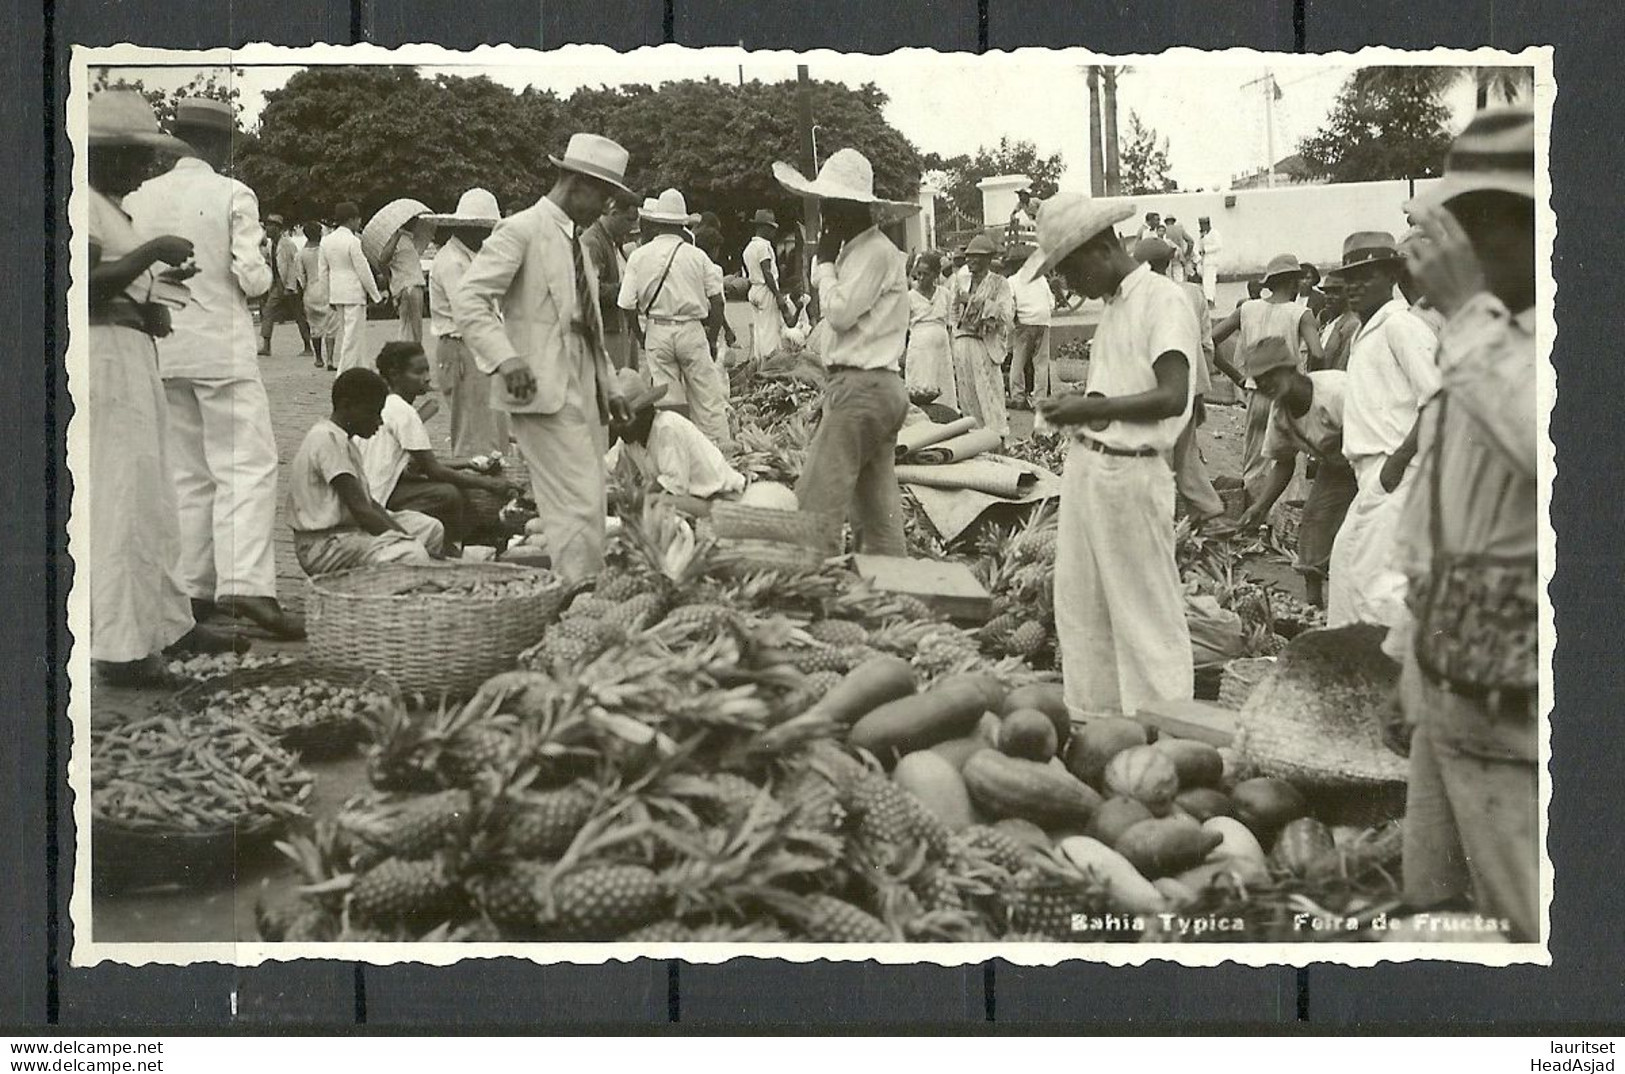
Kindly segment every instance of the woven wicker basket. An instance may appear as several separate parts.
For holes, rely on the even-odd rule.
[[[472,693],[486,678],[512,667],[519,653],[539,640],[560,609],[565,586],[548,572],[502,563],[466,563],[426,565],[386,565],[361,568],[312,579],[307,614],[311,659],[318,667],[385,674],[404,691],[460,696]],[[543,575],[548,583],[531,595],[485,597],[445,593],[415,594],[407,592],[422,583],[447,580],[449,571],[500,581]]]
[[[414,217],[431,212],[429,206],[410,198],[400,198],[389,203],[379,210],[363,228],[360,239],[364,254],[375,268],[382,269],[381,258],[383,250],[391,236]]]
[[[835,515],[779,509],[732,503],[719,503],[713,507],[710,518],[716,534],[720,539],[765,541],[791,545],[826,557],[838,554],[842,546],[842,520]]]
[[[1223,668],[1217,701],[1224,707],[1238,711],[1242,708],[1255,687],[1274,666],[1276,662],[1273,657],[1239,658],[1228,661]]]
[[[817,571],[828,557],[816,551],[785,542],[747,538],[722,538],[717,543],[717,560],[720,567],[737,573],[761,570],[772,570],[796,573]]]
[[[297,685],[317,680],[336,686],[349,687],[387,697],[394,697],[397,689],[385,676],[365,672],[315,668],[302,662],[241,670],[204,680],[181,690],[168,703],[183,713],[202,712],[219,695],[252,687]],[[277,732],[278,742],[309,760],[343,756],[353,751],[367,736],[363,720],[358,716],[295,725]]]
[[[166,887],[200,888],[221,887],[235,883],[246,865],[269,857],[274,840],[288,828],[285,821],[275,818],[260,819],[234,827],[202,832],[131,827],[105,818],[93,818],[91,834],[92,887],[98,894],[114,894]]]
[[[1058,383],[1073,384],[1083,383],[1086,378],[1088,364],[1085,360],[1072,358],[1060,358],[1052,361],[1052,379]]]

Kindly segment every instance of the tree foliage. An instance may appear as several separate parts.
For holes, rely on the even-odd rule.
[[[1134,111],[1130,110],[1128,140],[1121,153],[1121,171],[1122,193],[1128,195],[1140,195],[1177,191],[1177,184],[1169,175],[1168,142],[1166,137],[1159,137],[1155,130],[1145,125]]]
[[[240,128],[242,108],[240,90],[231,82],[236,69],[224,69],[224,78],[220,69],[199,71],[185,85],[170,91],[147,88],[142,80],[115,76],[109,67],[95,67],[91,90],[92,94],[106,90],[130,90],[142,94],[151,106],[160,124],[167,128],[173,121],[176,103],[183,98],[209,98],[230,103]]]
[[[1427,67],[1378,67],[1359,71],[1344,85],[1325,124],[1314,135],[1300,142],[1298,149],[1312,175],[1336,182],[1428,177],[1440,174],[1451,137],[1446,127],[1449,111],[1440,98],[1456,76],[1456,69]]]
[[[982,197],[977,185],[983,179],[998,175],[1025,174],[1032,180],[1031,188],[1038,197],[1047,198],[1055,193],[1065,166],[1060,153],[1042,157],[1032,141],[1002,138],[996,147],[981,147],[974,153],[945,158],[929,153],[923,160],[925,171],[938,173],[943,183],[943,196],[949,204],[950,212],[938,214],[939,241],[948,233],[982,225]],[[990,226],[1004,221],[987,221]]]

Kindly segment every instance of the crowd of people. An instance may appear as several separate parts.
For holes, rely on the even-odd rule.
[[[660,490],[700,498],[738,495],[721,353],[736,344],[765,360],[796,337],[824,367],[824,406],[795,493],[801,510],[845,517],[861,551],[905,555],[895,439],[917,404],[931,400],[1009,439],[1011,406],[1029,405],[1072,442],[1064,465],[1054,603],[1068,708],[1078,720],[1192,696],[1192,652],[1174,546],[1176,504],[1200,523],[1226,511],[1194,444],[1216,371],[1247,391],[1243,527],[1263,523],[1307,460],[1298,566],[1331,625],[1378,624],[1401,665],[1412,775],[1406,837],[1406,893],[1422,906],[1474,894],[1528,937],[1538,934],[1535,657],[1537,528],[1532,117],[1526,110],[1483,111],[1454,143],[1440,184],[1408,205],[1409,233],[1352,228],[1338,264],[1324,274],[1283,252],[1235,310],[1215,310],[1218,233],[1148,214],[1136,233],[1119,233],[1133,208],[1065,191],[1041,201],[1024,192],[1003,249],[984,233],[952,253],[905,255],[884,229],[919,207],[878,197],[869,160],[842,148],[810,178],[782,161],[773,173],[788,194],[817,201],[821,222],[808,268],[789,264],[774,210],[757,211],[737,264],[751,316],[743,344],[726,320],[721,223],[672,189],[644,199],[627,185],[628,151],[606,137],[579,132],[558,157],[547,194],[507,217],[486,190],[467,190],[453,212],[409,218],[369,260],[355,203],[335,205],[330,228],[307,223],[303,249],[226,169],[232,123],[229,105],[183,100],[166,132],[140,95],[111,91],[93,97],[90,112],[90,455],[92,656],[114,680],[144,682],[163,653],[237,645],[212,619],[248,620],[279,637],[299,637],[303,625],[278,605],[272,547],[278,462],[254,345],[293,319],[317,365],[334,371],[331,415],[312,426],[288,469],[286,518],[307,573],[455,555],[468,537],[468,495],[520,491],[477,458],[518,450],[552,568],[570,583],[591,578],[605,563],[607,454],[613,443]],[[1049,322],[1059,294],[1103,301],[1082,390],[1061,390],[1050,375]],[[400,317],[399,338],[372,355],[365,342],[366,308],[388,294]],[[441,459],[424,428],[433,383],[450,407],[451,454]],[[425,305],[435,356],[422,345]],[[249,303],[264,296],[259,332]]]

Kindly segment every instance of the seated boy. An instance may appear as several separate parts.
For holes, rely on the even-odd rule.
[[[1265,458],[1275,460],[1259,499],[1241,518],[1238,525],[1246,530],[1262,525],[1293,476],[1297,454],[1305,454],[1313,482],[1303,508],[1298,537],[1296,569],[1305,576],[1307,602],[1317,607],[1325,607],[1325,587],[1332,544],[1356,492],[1354,472],[1342,452],[1344,396],[1348,373],[1338,370],[1301,371],[1285,340],[1269,336],[1257,344],[1249,356],[1247,373],[1271,404],[1261,451]]]
[[[332,417],[319,420],[308,432],[292,462],[288,478],[287,516],[294,533],[295,554],[303,570],[314,576],[367,564],[401,562],[425,563],[441,552],[444,534],[441,522],[415,511],[388,512],[373,499],[364,480],[364,465],[353,437],[368,437],[378,430],[389,389],[381,377],[367,369],[355,368],[341,372],[332,385]]]
[[[457,554],[467,534],[468,490],[483,490],[505,499],[518,492],[518,486],[499,477],[475,473],[469,460],[438,460],[424,425],[424,413],[413,404],[430,389],[429,360],[419,345],[405,340],[386,344],[377,356],[377,369],[391,391],[383,406],[381,429],[359,444],[369,491],[374,501],[393,511],[416,511],[436,519],[443,525],[446,554]]]
[[[618,440],[643,475],[646,483],[677,499],[679,507],[691,513],[706,513],[705,501],[736,496],[745,489],[745,477],[731,467],[719,448],[688,419],[675,411],[655,409],[655,403],[665,395],[666,386],[652,387],[634,371],[624,370],[619,374],[633,417],[630,423],[610,425],[611,439]]]

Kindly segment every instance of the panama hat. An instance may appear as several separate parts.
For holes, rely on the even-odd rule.
[[[997,248],[990,238],[985,235],[978,234],[966,245],[964,253],[967,257],[984,256],[994,256],[997,252]]]
[[[175,103],[173,126],[212,130],[221,133],[231,133],[235,131],[235,114],[231,103],[210,98],[182,98]]]
[[[1494,108],[1479,111],[1452,144],[1447,154],[1443,179],[1405,204],[1406,211],[1442,204],[1463,194],[1481,191],[1499,191],[1534,199],[1534,127],[1532,110],[1525,108]]]
[[[497,198],[485,188],[474,187],[461,194],[454,212],[442,214],[426,214],[424,219],[436,225],[456,227],[479,227],[494,228],[502,220]]]
[[[621,369],[615,374],[617,385],[627,402],[629,412],[634,419],[646,410],[650,409],[667,394],[667,385],[654,386],[639,373],[630,369]],[[612,421],[612,425],[620,425]]]
[[[1024,283],[1049,271],[1069,254],[1099,233],[1134,215],[1134,205],[1126,203],[1108,204],[1076,192],[1061,192],[1040,203],[1037,222],[1037,249],[1018,273],[1018,281]]]
[[[639,211],[640,217],[653,223],[682,226],[691,226],[699,222],[699,216],[689,212],[683,194],[675,188],[668,188],[656,198],[646,199]]]
[[[778,223],[774,210],[764,208],[756,211],[751,220],[753,225],[764,225],[778,227]]]
[[[1131,252],[1136,261],[1149,264],[1165,263],[1171,260],[1175,252],[1174,247],[1163,240],[1153,237],[1140,240]]]
[[[1279,336],[1267,336],[1258,340],[1249,350],[1245,358],[1245,372],[1247,377],[1254,381],[1264,373],[1272,369],[1283,367],[1297,368],[1298,359],[1285,339]]]
[[[921,206],[917,203],[886,200],[875,195],[872,163],[862,154],[853,148],[843,148],[832,155],[819,170],[816,179],[808,180],[796,167],[778,160],[772,166],[773,174],[782,186],[798,196],[865,203],[881,215],[890,218],[898,218],[920,211]]]
[[[557,167],[602,181],[628,194],[635,194],[625,183],[625,174],[629,159],[629,152],[611,139],[588,133],[573,134],[562,157],[549,156],[549,160]]]
[[[135,145],[187,155],[193,151],[187,143],[162,131],[150,105],[139,92],[125,90],[108,90],[92,95],[89,104],[88,127],[89,141],[94,145]]]
[[[1367,264],[1393,262],[1401,260],[1396,241],[1391,233],[1380,231],[1362,231],[1353,233],[1346,238],[1343,247],[1342,263],[1328,271],[1327,275],[1340,274],[1356,267]]]
[[[1283,254],[1273,257],[1267,264],[1262,279],[1266,283],[1273,277],[1285,275],[1296,276],[1301,276],[1303,271],[1302,265],[1297,257],[1291,254]]]

